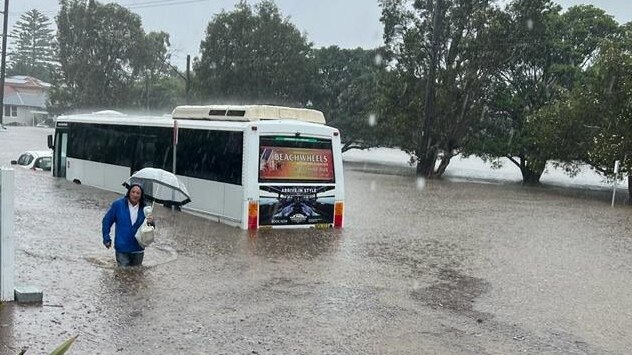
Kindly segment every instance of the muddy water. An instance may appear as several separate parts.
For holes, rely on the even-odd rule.
[[[144,268],[128,270],[116,269],[113,252],[100,245],[100,221],[109,203],[119,195],[56,179],[45,173],[16,169],[16,279],[19,284],[35,285],[44,290],[44,304],[37,307],[6,303],[0,311],[0,354],[15,354],[28,347],[27,354],[47,353],[70,336],[80,334],[72,354],[245,354],[382,353],[387,354],[452,353],[627,353],[632,347],[628,329],[632,329],[632,253],[630,209],[625,207],[610,208],[607,196],[547,188],[527,188],[511,185],[432,181],[420,185],[412,175],[392,175],[389,169],[350,164],[346,165],[346,228],[342,230],[263,231],[255,235],[183,213],[159,208],[157,241],[146,251]],[[0,135],[0,158],[3,165],[25,148],[44,148],[47,129],[12,128]]]

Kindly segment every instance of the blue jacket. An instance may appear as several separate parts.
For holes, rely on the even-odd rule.
[[[135,224],[131,225],[131,219],[129,210],[127,196],[113,202],[110,208],[102,220],[102,227],[103,243],[105,244],[111,241],[110,233],[112,225],[116,223],[115,230],[115,242],[114,246],[116,251],[125,253],[139,252],[145,250],[138,243],[134,235],[142,225],[145,219],[143,207],[139,206],[138,216]]]

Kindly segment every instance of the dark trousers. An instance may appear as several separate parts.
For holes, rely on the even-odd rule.
[[[122,267],[139,266],[141,265],[144,257],[144,252],[132,253],[126,253],[116,252],[116,259],[118,266]]]

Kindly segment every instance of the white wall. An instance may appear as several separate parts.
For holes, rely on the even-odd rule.
[[[33,126],[33,113],[30,111],[43,111],[43,108],[24,106],[17,106],[17,116],[4,116],[4,108],[2,109],[3,119],[3,124],[8,124],[17,122],[21,125]],[[40,123],[36,121],[35,124]]]

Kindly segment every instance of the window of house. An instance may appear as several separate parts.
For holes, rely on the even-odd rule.
[[[17,106],[13,105],[4,105],[4,116],[11,116],[15,117],[18,115],[17,110]]]

